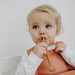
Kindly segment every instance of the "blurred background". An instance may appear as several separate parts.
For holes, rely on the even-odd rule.
[[[60,35],[57,37],[56,36],[56,41],[63,40],[70,48],[74,48],[75,50],[75,0],[0,0],[0,57],[4,57],[16,55],[22,55],[23,52],[28,49],[34,46],[35,45],[31,38],[29,33],[28,30],[27,20],[26,19],[28,14],[31,10],[32,9],[42,4],[49,4],[55,7],[60,14],[61,14],[63,27],[64,27],[64,32]]]

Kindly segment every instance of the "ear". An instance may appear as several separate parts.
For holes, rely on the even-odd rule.
[[[60,33],[60,28],[57,28],[56,31],[56,35],[57,37]]]

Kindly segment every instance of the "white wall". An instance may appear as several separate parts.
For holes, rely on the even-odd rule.
[[[18,54],[22,54],[24,51],[25,50],[33,46],[34,44],[29,35],[29,34],[26,29],[27,28],[27,24],[26,17],[29,11],[33,8],[34,8],[39,5],[44,4],[49,4],[53,6],[59,11],[61,15],[64,28],[64,33],[58,37],[57,36],[57,40],[62,40],[68,44],[68,46],[70,46],[75,49],[75,41],[74,43],[75,39],[74,40],[75,36],[75,28],[74,30],[75,26],[75,0],[0,0],[0,57],[2,57]]]

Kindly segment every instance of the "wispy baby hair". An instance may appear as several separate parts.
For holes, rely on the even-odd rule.
[[[61,32],[63,28],[62,26],[60,13],[59,15],[58,11],[52,6],[48,5],[41,5],[37,7],[31,10],[31,11],[28,15],[27,17],[28,25],[30,25],[29,18],[31,15],[37,12],[44,12],[49,14],[55,17],[55,21],[57,29],[58,32],[59,28]]]

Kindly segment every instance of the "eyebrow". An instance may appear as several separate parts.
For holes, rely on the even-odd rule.
[[[45,22],[45,24],[46,24],[55,25],[49,22]]]
[[[39,23],[35,22],[37,23],[33,23],[30,25],[37,25]]]

